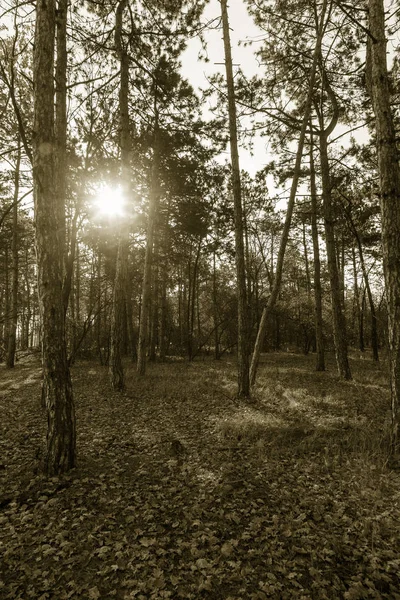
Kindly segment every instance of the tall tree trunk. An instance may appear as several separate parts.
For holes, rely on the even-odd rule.
[[[25,317],[25,326],[24,334],[22,337],[22,349],[27,349],[31,345],[33,345],[30,340],[31,328],[30,329],[31,323],[32,314],[31,307],[31,292],[29,272],[29,252],[27,247],[25,250],[25,257],[24,274],[26,306]]]
[[[255,384],[260,354],[264,339],[269,315],[275,306],[279,293],[281,284],[284,258],[289,234],[299,179],[300,175],[304,144],[307,127],[310,117],[314,91],[314,87],[317,69],[325,27],[325,18],[327,6],[327,0],[324,0],[321,10],[321,15],[318,26],[317,36],[309,79],[308,90],[296,156],[294,172],[286,214],[286,217],[282,234],[276,267],[274,281],[270,296],[262,314],[252,358],[250,374],[251,385]]]
[[[308,298],[310,299],[311,293],[311,280],[309,262],[308,254],[308,250],[306,236],[306,223],[304,218],[302,225],[302,233],[303,251],[305,264],[306,284],[306,290]]]
[[[194,329],[195,315],[196,293],[198,273],[198,267],[200,255],[202,240],[200,239],[197,250],[193,266],[193,270],[192,275],[189,279],[189,287],[188,310],[188,360],[192,361],[194,357]]]
[[[155,362],[156,358],[156,351],[159,335],[159,291],[160,287],[159,282],[159,245],[155,239],[154,247],[152,271],[153,289],[153,298],[151,315],[150,326],[149,362]],[[158,227],[156,223],[154,227]]]
[[[364,351],[365,350],[364,329],[364,321],[366,309],[366,295],[365,286],[362,293],[360,316],[360,327],[359,336],[360,350]]]
[[[62,246],[63,262],[66,262],[67,255],[66,248],[66,226],[65,211],[67,192],[66,178],[67,168],[67,54],[67,22],[68,0],[57,0],[56,21],[56,55],[57,57],[55,69],[55,137],[56,141],[55,164],[56,192],[58,196],[59,216],[59,238]],[[64,296],[65,311],[66,313],[68,302],[68,294]],[[66,264],[63,264],[63,277],[65,277]]]
[[[117,391],[122,391],[125,387],[124,372],[122,358],[123,351],[125,314],[125,302],[129,239],[129,233],[126,223],[122,223],[120,229],[118,243],[111,320],[110,354],[109,367],[109,372],[112,388]],[[129,57],[122,38],[122,22],[124,9],[127,5],[127,0],[121,0],[116,8],[115,45],[120,61],[119,117],[119,135],[121,154],[121,177],[122,189],[125,199],[129,197],[130,187],[130,138],[128,98],[129,94]]]
[[[232,171],[232,184],[234,203],[236,271],[237,283],[238,313],[238,397],[246,398],[250,396],[249,359],[249,315],[247,299],[245,262],[243,233],[244,225],[243,221],[242,196],[239,161],[236,108],[230,38],[227,4],[227,0],[221,0],[221,9],[225,57],[225,63],[228,98],[231,161]]]
[[[214,249],[213,256],[213,266],[212,291],[213,311],[214,333],[214,357],[215,361],[220,359],[219,337],[218,309],[218,292],[217,285],[216,262],[216,253]]]
[[[364,339],[362,333],[361,308],[360,297],[360,290],[358,284],[358,279],[355,248],[352,247],[353,276],[354,282],[354,286],[353,315],[358,326],[358,336],[359,350],[363,353],[365,350],[364,343]]]
[[[166,264],[164,264],[161,285],[161,304],[160,327],[160,347],[159,351],[160,355],[160,361],[164,362],[166,358],[167,346],[167,284],[168,270]]]
[[[102,305],[102,292],[101,271],[102,273],[101,264],[101,254],[98,250],[97,256],[97,260],[95,261],[95,256],[93,251],[93,259],[96,265],[96,272],[97,286],[96,290],[97,294],[96,300],[97,314],[95,322],[95,333],[97,346],[97,350],[98,356],[100,360],[100,364],[103,365],[104,361],[102,346],[102,312],[103,314]]]
[[[21,147],[19,141],[14,177],[13,215],[12,238],[12,245],[11,249],[12,255],[12,279],[10,316],[8,332],[8,339],[6,365],[9,368],[13,368],[15,363],[16,341],[16,337],[18,314],[18,283],[19,273],[18,250],[18,205],[19,185],[20,173]]]
[[[379,347],[378,338],[377,321],[377,317],[375,305],[369,280],[368,272],[365,265],[364,258],[360,256],[366,293],[367,294],[371,317],[371,344],[373,356],[373,361],[379,361]]]
[[[396,134],[390,102],[390,89],[387,69],[384,0],[369,0],[369,25],[370,37],[368,41],[367,64],[367,76],[375,117],[380,184],[380,199],[382,219],[382,243],[388,314],[391,384],[392,426],[392,455],[399,454],[399,409],[400,387],[400,173]]]
[[[371,288],[369,281],[368,271],[365,263],[362,242],[356,226],[352,218],[351,214],[347,211],[347,217],[353,234],[356,240],[364,282],[370,308],[371,318],[371,343],[374,361],[379,361],[378,333],[377,332],[377,316]]]
[[[133,323],[133,307],[132,292],[133,294],[132,285],[132,279],[128,274],[126,289],[126,316],[127,324],[128,346],[128,352],[132,359],[135,363],[137,359],[137,350],[135,340],[134,330]]]
[[[2,333],[3,343],[4,347],[6,347],[9,335],[10,317],[10,304],[11,306],[10,297],[10,280],[9,257],[9,253],[8,246],[5,247],[4,264],[4,283],[3,322]]]
[[[160,196],[160,183],[159,179],[160,159],[160,148],[157,110],[154,130],[153,153],[153,159],[151,181],[149,212],[148,220],[144,270],[142,294],[141,315],[139,333],[137,371],[141,376],[145,375],[146,369],[146,359],[148,340],[148,328],[149,312],[151,296],[151,279],[154,241],[155,225]]]
[[[328,267],[330,282],[331,299],[333,323],[333,328],[336,360],[339,376],[343,379],[347,380],[351,379],[351,372],[348,359],[348,355],[346,325],[344,312],[342,304],[342,296],[340,282],[340,278],[336,253],[336,247],[334,229],[334,218],[332,202],[331,188],[328,153],[327,134],[322,125],[319,137],[320,145],[321,177],[322,183],[325,237]]]
[[[65,244],[61,234],[62,228],[62,209],[57,188],[56,167],[57,141],[54,136],[54,83],[52,75],[54,67],[55,24],[56,9],[55,0],[49,0],[45,3],[39,2],[36,6],[36,22],[34,56],[34,112],[33,167],[36,245],[38,280],[38,293],[42,327],[43,394],[48,417],[47,446],[45,461],[45,469],[50,476],[66,471],[75,466],[75,450],[76,442],[75,415],[71,380],[67,359],[65,332],[65,316],[63,298],[63,269]]]
[[[316,371],[325,371],[325,360],[323,330],[322,299],[320,256],[317,218],[318,216],[314,158],[313,153],[313,145],[311,141],[310,148],[310,181],[311,203],[311,222],[314,262],[314,290],[315,312],[316,349]]]

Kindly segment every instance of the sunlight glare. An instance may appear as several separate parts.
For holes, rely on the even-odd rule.
[[[113,217],[120,217],[125,215],[125,202],[121,187],[119,186],[112,187],[109,185],[104,185],[99,190],[96,196],[95,204],[100,214],[104,216]]]

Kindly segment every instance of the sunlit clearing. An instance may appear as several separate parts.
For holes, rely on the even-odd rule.
[[[107,185],[101,187],[96,195],[95,205],[100,215],[111,217],[122,217],[125,213],[125,202],[121,187],[119,186],[112,187]]]

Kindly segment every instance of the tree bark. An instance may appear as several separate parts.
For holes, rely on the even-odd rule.
[[[249,351],[249,314],[247,297],[245,259],[243,234],[244,230],[242,200],[238,146],[237,123],[235,95],[231,50],[227,4],[227,0],[221,0],[221,9],[224,43],[226,76],[228,96],[228,103],[232,176],[232,184],[234,203],[236,271],[237,283],[238,315],[238,397],[250,398]]]
[[[399,438],[400,361],[400,172],[396,138],[396,133],[390,101],[390,92],[386,53],[385,16],[383,0],[369,0],[369,23],[370,37],[368,41],[367,64],[367,76],[375,117],[380,186],[380,200],[382,220],[382,244],[388,315],[391,383],[392,435],[391,451],[393,455],[398,455],[400,449]]]
[[[325,359],[324,348],[323,327],[322,304],[321,270],[320,261],[320,256],[317,219],[318,214],[317,205],[317,197],[315,177],[315,168],[312,142],[310,145],[310,181],[311,203],[311,222],[314,262],[314,291],[315,311],[316,367],[316,371],[325,371]]]
[[[154,128],[153,158],[148,221],[144,270],[142,294],[141,315],[139,333],[137,371],[139,375],[144,376],[146,371],[146,359],[148,340],[148,327],[149,313],[151,294],[151,278],[154,240],[155,224],[160,195],[160,184],[159,180],[160,158],[159,136],[158,125],[158,118],[156,112],[156,120]]]
[[[159,337],[159,293],[160,289],[159,280],[159,245],[155,239],[152,266],[152,279],[153,283],[152,306],[150,324],[150,333],[149,356],[149,361],[154,362],[156,361],[156,353]],[[155,223],[155,227],[157,228],[157,223]]]
[[[213,266],[212,289],[213,315],[214,333],[214,360],[220,360],[219,334],[218,306],[218,291],[217,284],[216,261],[216,253],[214,249],[213,254]]]
[[[63,260],[65,263],[67,258],[66,243],[66,226],[65,211],[67,191],[66,179],[67,167],[67,83],[66,79],[67,75],[67,20],[68,0],[57,0],[56,21],[56,57],[57,57],[55,69],[55,137],[56,141],[55,164],[56,188],[58,199],[58,205],[60,210],[59,217],[59,238],[62,245]],[[68,301],[69,294],[64,295],[65,311],[67,311]],[[66,265],[63,263],[63,277],[65,277],[66,269]]]
[[[117,391],[123,391],[125,387],[124,371],[122,359],[125,328],[125,303],[127,271],[129,240],[129,232],[125,222],[120,224],[117,253],[111,320],[111,328],[109,372],[112,388]],[[129,197],[130,187],[130,138],[128,98],[129,94],[129,57],[122,39],[122,21],[124,9],[127,5],[127,0],[121,0],[116,8],[115,45],[120,62],[119,116],[119,136],[121,155],[121,179],[122,189],[125,199]]]
[[[365,350],[362,323],[362,318],[360,298],[360,291],[358,283],[357,267],[356,262],[356,256],[355,249],[356,248],[352,247],[353,276],[354,282],[354,288],[353,311],[353,319],[354,317],[358,325],[358,340],[359,350],[364,353]]]
[[[300,175],[304,144],[307,127],[310,117],[313,98],[316,73],[320,54],[322,41],[325,29],[325,18],[327,6],[327,0],[324,0],[321,11],[320,21],[318,25],[318,30],[309,79],[308,90],[296,156],[293,179],[286,213],[286,217],[282,234],[276,267],[273,287],[270,296],[262,314],[252,358],[250,373],[251,386],[255,384],[259,360],[262,346],[265,336],[268,318],[276,303],[279,293],[281,284],[284,258],[289,234],[299,179]]]
[[[21,146],[19,141],[16,161],[14,177],[13,215],[12,236],[12,245],[11,249],[12,255],[12,279],[11,296],[10,317],[8,331],[8,338],[6,364],[7,368],[13,368],[15,363],[16,343],[16,338],[18,315],[18,285],[19,271],[18,248],[18,205],[19,187],[20,173],[21,151]]]
[[[329,166],[327,136],[327,130],[323,129],[323,124],[319,135],[320,149],[321,171],[323,198],[323,210],[324,216],[325,238],[330,285],[335,351],[337,366],[339,375],[342,379],[351,380],[351,372],[348,357],[346,325],[345,317],[342,302],[342,297],[337,257],[336,256],[336,247],[334,229],[334,216],[333,212]]]
[[[60,196],[57,189],[56,166],[57,141],[54,136],[54,83],[52,75],[54,67],[55,23],[56,9],[55,0],[49,0],[45,3],[39,2],[36,6],[36,22],[34,56],[34,124],[33,147],[33,172],[38,291],[42,330],[43,395],[45,402],[48,420],[47,441],[47,450],[45,460],[45,471],[51,475],[61,473],[74,467],[76,438],[74,406],[71,379],[67,360],[63,295],[63,280],[64,244],[60,237],[62,208],[59,206]]]
[[[371,288],[369,281],[368,271],[365,263],[362,242],[356,226],[352,218],[351,214],[347,211],[347,217],[353,234],[356,240],[364,282],[370,308],[371,318],[371,343],[374,361],[379,361],[378,335],[377,328],[377,316]]]

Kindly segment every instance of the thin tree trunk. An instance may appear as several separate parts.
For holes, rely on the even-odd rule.
[[[268,302],[263,311],[259,327],[251,364],[250,377],[251,385],[255,384],[259,360],[264,339],[269,315],[275,306],[279,293],[281,284],[285,252],[290,230],[291,222],[300,175],[304,144],[307,127],[310,117],[313,98],[316,74],[321,48],[322,41],[325,29],[325,18],[327,6],[327,0],[324,0],[321,10],[321,15],[320,19],[309,79],[308,91],[298,145],[291,188],[281,240],[275,272],[274,282]]]
[[[55,176],[55,167],[58,142],[54,137],[54,82],[52,76],[54,64],[55,21],[56,9],[55,0],[49,0],[45,3],[36,3],[36,22],[34,56],[34,112],[33,167],[36,245],[38,282],[38,293],[42,327],[43,396],[45,402],[48,420],[47,441],[47,450],[45,460],[45,469],[48,474],[53,475],[67,471],[75,466],[75,448],[76,442],[75,415],[71,380],[67,358],[65,334],[65,316],[63,298],[63,270],[65,245],[62,236],[62,209],[60,205],[60,195],[56,187],[59,178]]]
[[[19,272],[18,249],[18,204],[19,186],[20,172],[21,150],[20,142],[18,142],[18,147],[14,178],[13,214],[12,239],[12,245],[11,249],[12,255],[12,277],[11,300],[10,314],[11,318],[9,321],[8,338],[6,365],[9,368],[13,368],[15,363],[16,341],[16,337],[18,314],[18,286]]]
[[[216,265],[216,254],[214,249],[213,256],[213,277],[212,281],[213,283],[212,292],[213,310],[214,332],[214,360],[220,360],[219,335],[218,310],[218,293],[217,288]]]
[[[136,362],[137,358],[137,350],[135,340],[134,330],[133,323],[133,312],[132,289],[132,280],[129,275],[127,279],[126,292],[126,315],[127,323],[128,345],[129,346],[128,351],[129,355],[132,357],[132,361]]]
[[[191,281],[189,279],[189,291],[188,314],[188,357],[189,361],[192,361],[194,357],[194,349],[193,345],[194,335],[195,309],[196,292],[197,284],[198,270],[198,266],[200,255],[202,240],[200,239],[197,250],[193,267],[193,272],[192,276]]]
[[[242,203],[242,196],[239,161],[236,108],[229,26],[227,7],[227,0],[221,0],[221,9],[225,57],[225,63],[228,98],[231,161],[232,171],[232,184],[234,203],[236,271],[237,283],[238,313],[238,397],[246,398],[250,396],[249,361],[249,321],[244,248],[243,238],[244,230]]]
[[[161,286],[161,304],[160,327],[160,361],[164,363],[166,358],[167,344],[167,283],[168,271],[167,266],[168,265],[164,264]]]
[[[101,254],[98,250],[96,265],[96,271],[97,287],[96,289],[97,295],[96,299],[97,313],[95,324],[95,332],[97,347],[98,356],[100,360],[100,364],[103,365],[104,361],[102,349],[102,304],[101,295],[102,291],[101,284]],[[93,260],[95,260],[94,251],[93,253]]]
[[[371,343],[374,361],[379,361],[378,333],[377,332],[377,318],[376,311],[371,288],[369,281],[368,271],[365,263],[362,243],[355,224],[351,216],[351,214],[347,213],[348,220],[353,234],[356,240],[364,282],[370,308],[371,318]]]
[[[370,37],[368,41],[367,64],[367,77],[375,116],[377,147],[380,182],[380,199],[382,219],[382,243],[388,314],[391,384],[392,426],[392,440],[391,449],[393,455],[398,455],[399,451],[400,351],[400,173],[396,134],[390,100],[390,92],[386,53],[385,13],[383,0],[369,0],[369,23]]]
[[[153,283],[153,298],[151,316],[150,338],[149,351],[149,361],[154,362],[156,359],[156,351],[159,334],[159,287],[159,252],[157,240],[155,240],[154,246],[152,275]]]
[[[310,181],[311,203],[311,222],[314,262],[314,298],[315,304],[316,358],[316,371],[325,371],[325,358],[324,349],[323,326],[322,303],[321,269],[320,264],[320,256],[317,218],[318,214],[317,205],[317,197],[315,177],[315,168],[312,142],[310,145]]]
[[[342,304],[342,296],[340,282],[340,278],[336,253],[336,247],[334,229],[334,217],[332,204],[331,187],[327,146],[327,134],[322,125],[319,137],[320,145],[321,175],[322,182],[325,237],[331,296],[333,327],[336,360],[339,375],[342,379],[351,380],[351,372],[348,360],[347,338],[345,317]]]
[[[354,286],[353,315],[358,326],[358,335],[359,349],[362,353],[365,351],[363,335],[362,336],[361,317],[360,292],[358,284],[358,278],[356,260],[356,255],[354,247],[352,247],[353,276],[354,282]]]
[[[150,197],[145,258],[142,295],[141,316],[139,333],[137,371],[143,377],[146,371],[146,359],[148,339],[148,324],[151,295],[151,279],[155,225],[160,196],[160,184],[159,180],[160,158],[160,154],[158,124],[158,118],[156,112],[156,120],[154,128],[153,158]]]
[[[122,358],[123,351],[125,327],[125,302],[129,238],[129,233],[126,223],[121,224],[118,242],[115,279],[114,284],[111,323],[109,373],[112,388],[117,391],[122,391],[125,387],[125,382]],[[122,26],[123,12],[127,5],[127,0],[121,0],[116,8],[115,45],[120,61],[119,117],[119,135],[121,154],[121,178],[122,188],[125,199],[129,198],[130,186],[130,132],[128,99],[129,95],[129,57],[122,38]]]
[[[24,276],[26,296],[26,319],[25,334],[23,337],[23,349],[26,349],[33,345],[30,341],[30,330],[32,314],[31,307],[31,293],[29,273],[29,255],[28,248],[26,248],[25,255],[25,263]]]
[[[8,246],[6,246],[4,256],[4,297],[3,322],[2,333],[3,343],[6,347],[9,336],[10,318],[10,284],[9,253]]]
[[[362,295],[361,303],[360,318],[360,329],[359,336],[360,346],[360,350],[363,349],[362,351],[366,350],[365,349],[364,330],[364,324],[366,308],[366,294],[365,287],[364,287]]]
[[[306,238],[306,225],[305,220],[303,220],[302,227],[302,233],[303,251],[305,263],[306,285],[307,296],[310,298],[311,294],[311,280],[309,262],[308,254],[308,250]]]
[[[67,167],[67,83],[66,79],[67,75],[67,22],[68,0],[57,0],[56,21],[56,55],[57,57],[55,69],[55,135],[56,143],[55,164],[56,192],[58,196],[59,216],[59,238],[62,246],[63,262],[65,263],[67,258],[66,245],[66,226],[65,211],[67,191],[66,179]],[[66,313],[68,302],[68,294],[64,299]],[[63,263],[63,278],[65,274],[66,265]]]

